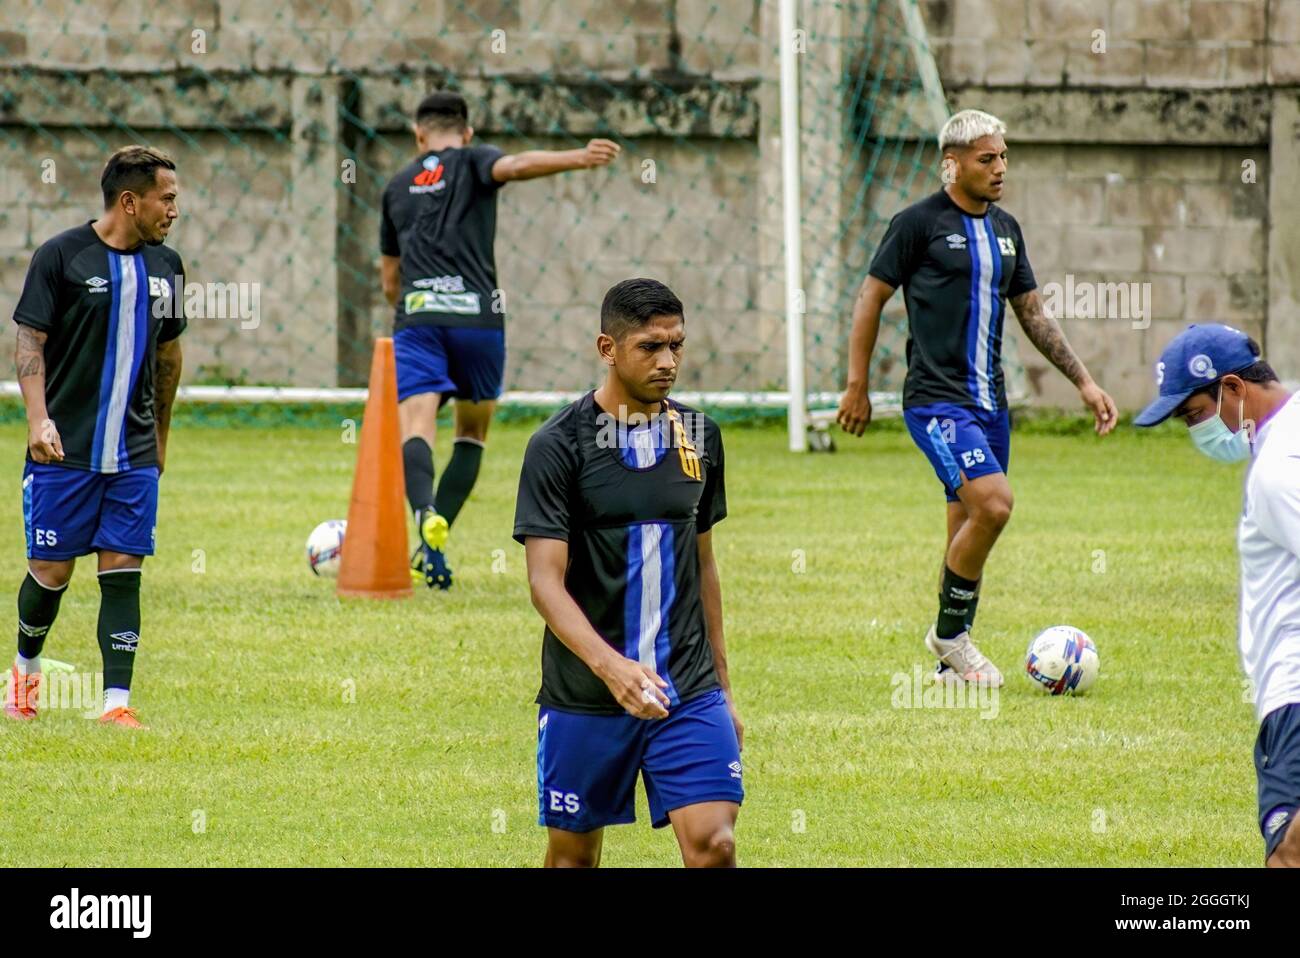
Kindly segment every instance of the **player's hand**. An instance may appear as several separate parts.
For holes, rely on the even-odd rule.
[[[729,713],[735,729],[739,749],[743,751],[743,745],[744,725],[731,695],[728,691],[725,695]]]
[[[1100,437],[1112,432],[1118,421],[1117,409],[1111,397],[1094,382],[1090,381],[1080,388],[1080,395],[1085,405],[1093,412],[1095,419],[1095,430]]]
[[[617,158],[621,152],[621,147],[615,142],[605,139],[591,139],[587,144],[584,150],[584,165],[589,168],[607,165]]]
[[[662,689],[667,688],[667,683],[652,670],[646,668],[639,663],[617,654],[602,671],[601,677],[619,704],[632,716],[643,719],[662,719],[668,716],[667,706],[670,701]]]
[[[871,419],[872,409],[867,388],[850,386],[845,391],[841,399],[836,417],[843,430],[855,436],[862,436]]]
[[[59,434],[54,422],[47,418],[41,421],[29,423],[29,431],[28,448],[32,458],[37,463],[43,464],[64,460],[64,453]]]

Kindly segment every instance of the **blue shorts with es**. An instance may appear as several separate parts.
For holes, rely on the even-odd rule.
[[[904,419],[914,441],[929,460],[944,488],[948,502],[958,501],[957,489],[964,481],[991,474],[1008,472],[1010,447],[1010,424],[1007,409],[988,411],[981,408],[950,403],[933,403],[904,409]]]
[[[28,558],[48,560],[64,560],[80,557],[101,549],[136,556],[153,555],[160,470],[153,465],[116,473],[104,473],[28,461],[25,468],[23,482],[23,510]]]
[[[1289,704],[1271,711],[1262,721],[1254,751],[1258,788],[1259,824],[1265,844],[1265,859],[1272,855],[1284,838],[1300,810],[1300,704]]]
[[[711,690],[677,706],[662,720],[639,719],[629,715],[597,715],[576,713],[543,706],[539,712],[538,754],[539,824],[575,832],[587,832],[609,825],[635,822],[635,787],[638,770],[642,775],[654,828],[669,825],[669,812],[690,805],[713,801],[743,802],[742,769],[734,726],[722,690]]]
[[[471,402],[497,399],[502,392],[505,360],[505,334],[503,329],[417,325],[398,329],[393,336],[399,403],[412,396],[427,393],[440,393],[444,398],[459,398]]]

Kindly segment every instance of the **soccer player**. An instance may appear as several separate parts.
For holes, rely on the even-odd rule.
[[[665,286],[651,279],[630,279],[613,286],[603,300],[597,349],[608,370],[604,384],[554,415],[529,441],[522,468],[513,536],[524,545],[532,602],[545,620],[538,739],[539,823],[548,826],[547,866],[596,866],[600,862],[604,826],[633,822],[636,775],[642,773],[654,828],[672,824],[687,866],[735,865],[734,825],[743,796],[740,750],[744,730],[732,699],[724,644],[720,584],[711,541],[713,526],[726,515],[722,436],[712,419],[667,398],[680,367],[686,335],[681,301]]]
[[[1300,867],[1300,829],[1292,826],[1300,807],[1300,394],[1292,395],[1281,384],[1254,339],[1226,325],[1192,325],[1167,344],[1155,369],[1159,397],[1133,420],[1137,426],[1153,426],[1172,416],[1184,420],[1194,445],[1209,457],[1226,462],[1250,459],[1237,538],[1240,561],[1240,605],[1239,644],[1242,666],[1253,684],[1259,728],[1254,753],[1258,784],[1259,823],[1269,867]]]
[[[566,151],[529,151],[508,156],[492,146],[472,146],[466,100],[455,92],[435,92],[418,106],[413,129],[420,155],[392,179],[383,193],[381,220],[381,279],[385,297],[396,308],[394,341],[406,492],[422,540],[412,559],[412,574],[430,587],[450,588],[452,578],[443,550],[450,529],[475,484],[495,403],[502,390],[505,357],[504,298],[497,284],[494,256],[497,192],[504,183],[605,165],[617,158],[621,147],[607,139],[591,139],[585,148]],[[454,451],[435,493],[433,454],[438,409],[448,397],[456,398]]]
[[[855,304],[848,356],[848,382],[836,417],[845,430],[860,437],[872,418],[867,375],[884,305],[899,286],[903,286],[909,325],[903,407],[908,430],[937,473],[947,496],[947,543],[941,576],[938,615],[925,640],[926,648],[939,659],[935,679],[1002,685],[1002,674],[970,639],[985,563],[1012,510],[1012,491],[1006,475],[1009,464],[1009,424],[1001,352],[1006,304],[1009,300],[1027,337],[1078,389],[1102,436],[1110,432],[1118,419],[1113,401],[1094,381],[1067,342],[1057,322],[1045,315],[1018,223],[995,203],[1002,197],[1007,165],[1004,123],[987,113],[967,109],[951,116],[940,133],[944,188],[895,215],[874,257]]]
[[[42,649],[79,556],[96,552],[101,603],[97,622],[106,700],[100,722],[142,728],[128,697],[141,627],[140,598],[142,557],[153,554],[159,478],[164,466],[171,413],[183,362],[179,338],[186,324],[181,306],[184,268],[178,253],[163,244],[178,214],[175,163],[165,154],[145,146],[128,146],[111,155],[100,177],[105,206],[100,218],[61,233],[41,245],[34,254],[14,316],[18,325],[16,364],[29,427],[28,452],[23,481],[23,507],[29,564],[18,594],[18,650],[6,696],[5,715],[26,721],[38,717]]]

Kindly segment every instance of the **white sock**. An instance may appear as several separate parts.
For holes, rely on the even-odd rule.
[[[125,689],[110,687],[105,690],[105,702],[104,715],[116,709],[128,707],[129,690]]]
[[[15,665],[17,670],[20,675],[36,674],[41,672],[41,662],[39,656],[27,658],[18,653],[15,660]]]

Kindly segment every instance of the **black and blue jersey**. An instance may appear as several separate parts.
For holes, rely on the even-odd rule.
[[[66,458],[57,465],[103,473],[119,473],[138,467],[158,465],[154,406],[154,373],[156,344],[179,337],[186,324],[183,309],[184,267],[178,253],[164,245],[142,245],[128,251],[111,248],[88,223],[58,234],[38,248],[31,261],[13,321],[48,333],[44,348],[47,412],[59,433]]]
[[[395,330],[417,325],[504,328],[505,312],[496,277],[494,250],[498,194],[504,184],[493,179],[492,167],[505,154],[496,147],[477,145],[427,152],[401,169],[385,187],[381,204],[380,249],[383,255],[398,257],[401,293],[395,309]]]
[[[615,418],[602,411],[591,393],[552,416],[530,439],[521,472],[513,537],[521,542],[531,536],[566,540],[570,550],[565,586],[597,632],[617,651],[649,668],[670,684],[665,691],[672,707],[719,687],[699,591],[698,537],[726,515],[722,441],[717,425],[701,412],[668,401],[666,411],[638,428],[621,431]],[[624,711],[602,681],[547,627],[544,634],[540,704],[577,712],[622,715]]]
[[[894,216],[869,267],[869,274],[893,287],[903,287],[909,325],[907,348],[908,369],[903,392],[904,408],[948,401],[989,411],[1007,408],[1001,357],[1006,301],[1037,287],[1019,225],[1010,214],[991,203],[983,216],[965,212],[942,189]]]

